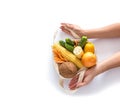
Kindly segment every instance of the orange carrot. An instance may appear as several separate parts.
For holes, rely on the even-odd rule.
[[[61,54],[60,52],[59,52],[55,49],[53,49],[53,53],[55,62],[57,63],[61,63],[67,61]]]

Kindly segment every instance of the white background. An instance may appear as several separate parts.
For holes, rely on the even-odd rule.
[[[119,10],[120,10],[119,0],[58,0],[0,0],[0,106],[43,106],[41,105],[49,106],[47,105],[53,106],[58,105],[65,106],[81,105],[85,106],[90,105],[88,106],[104,105],[108,106],[110,105],[119,106],[120,104],[119,100],[120,96],[120,73],[120,69],[112,70],[99,76],[92,81],[88,86],[81,88],[79,92],[73,95],[67,94],[59,88],[57,81],[57,77],[52,63],[52,57],[51,48],[53,37],[54,31],[59,27],[61,22],[67,22],[77,24],[83,28],[94,28],[99,27],[117,22],[120,22],[120,14]]]

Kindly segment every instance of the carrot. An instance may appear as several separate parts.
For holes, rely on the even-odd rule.
[[[67,61],[61,54],[60,52],[59,52],[55,49],[53,49],[53,53],[55,62],[57,63],[61,63]]]
[[[59,58],[58,57],[54,57],[54,59],[56,62],[57,63],[63,63],[65,61],[63,61]]]
[[[58,51],[55,49],[53,49],[53,53],[55,57],[56,55],[58,58],[59,54],[58,56]]]

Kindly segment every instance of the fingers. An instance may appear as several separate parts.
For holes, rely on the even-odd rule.
[[[63,30],[62,31],[68,34],[73,36],[73,32],[72,34],[71,30],[75,32],[74,29],[75,29],[73,24],[63,23],[61,23],[61,27],[59,27]]]
[[[74,83],[68,87],[72,90],[76,90],[74,89],[87,85],[87,83],[85,82],[76,83],[78,82]]]
[[[69,88],[72,90],[76,89],[77,83],[79,76],[80,75],[75,75],[77,76],[73,77],[69,84]]]
[[[72,85],[78,81],[79,75],[75,75],[77,76],[73,77],[69,84],[70,87]]]
[[[62,31],[70,35],[71,35],[71,32],[63,26],[60,27]]]
[[[85,80],[85,76],[82,82],[78,82],[79,75],[75,75],[77,76],[73,77],[69,84],[69,88],[72,90],[76,90],[74,89],[81,87],[85,85],[87,85],[88,82]]]
[[[66,27],[72,30],[74,29],[74,25],[72,24],[66,23],[62,23],[60,24],[64,27]]]
[[[74,84],[70,86],[69,85],[70,90],[75,90],[77,87],[77,83]]]
[[[75,75],[77,76],[73,77],[69,84],[69,88],[72,90],[76,90],[75,89],[83,86],[87,84],[86,80],[85,79],[85,75],[83,81],[82,82],[78,82],[79,76],[80,75]]]

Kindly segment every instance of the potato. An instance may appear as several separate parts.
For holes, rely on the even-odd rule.
[[[64,63],[60,64],[59,69],[59,74],[65,78],[71,78],[76,75],[78,70],[77,71],[77,67],[74,63],[70,62],[62,62]]]

